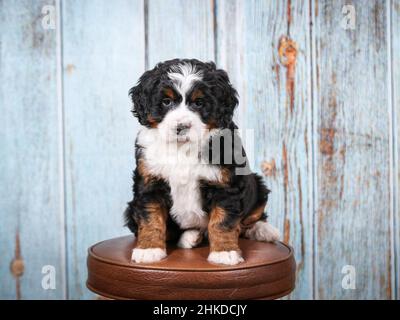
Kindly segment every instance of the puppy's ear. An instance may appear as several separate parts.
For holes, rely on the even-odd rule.
[[[150,112],[151,104],[151,97],[152,91],[155,85],[156,80],[155,73],[154,69],[145,72],[140,78],[136,86],[132,87],[129,91],[129,94],[133,103],[133,107],[132,111],[133,115],[137,117],[139,121],[139,123],[145,126],[149,125],[148,117]]]
[[[228,127],[232,120],[234,110],[238,104],[238,96],[237,92],[232,85],[226,72],[220,69],[216,69],[216,70],[212,72],[213,81],[212,82],[212,89],[214,97],[217,99],[218,103],[216,110],[216,120],[220,127]]]

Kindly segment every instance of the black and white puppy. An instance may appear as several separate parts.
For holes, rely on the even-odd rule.
[[[213,62],[204,63],[194,59],[175,59],[157,64],[155,68],[144,73],[136,86],[129,91],[133,102],[133,113],[143,127],[138,134],[136,141],[136,168],[134,172],[133,200],[129,202],[125,214],[126,224],[137,237],[137,246],[133,249],[132,260],[136,262],[154,262],[166,257],[166,241],[176,239],[181,248],[192,248],[201,242],[203,235],[207,235],[210,245],[209,261],[213,263],[233,265],[243,261],[238,242],[239,236],[261,241],[276,241],[279,237],[279,231],[267,223],[264,211],[269,191],[263,184],[261,177],[249,171],[248,162],[232,117],[238,102],[236,90],[232,86],[226,72],[217,68]]]

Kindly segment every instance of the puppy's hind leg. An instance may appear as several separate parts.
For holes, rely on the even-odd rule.
[[[279,240],[281,237],[279,230],[266,221],[260,220],[256,222],[251,226],[251,227],[245,230],[244,235],[248,239],[267,242],[271,242]]]
[[[247,216],[243,219],[241,223],[242,227],[242,235],[247,238],[253,240],[268,242],[272,242],[280,239],[280,233],[278,229],[274,227],[266,221],[266,216],[264,212],[265,207],[266,203],[264,203],[255,209]]]

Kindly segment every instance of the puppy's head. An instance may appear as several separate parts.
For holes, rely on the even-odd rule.
[[[225,71],[217,69],[213,62],[204,63],[194,59],[176,59],[157,64],[155,68],[144,73],[139,80],[138,84],[129,91],[134,105],[133,113],[142,125],[151,128],[158,128],[166,140],[182,142],[198,140],[208,129],[225,128],[231,123],[234,109],[238,103],[237,92],[232,86]]]

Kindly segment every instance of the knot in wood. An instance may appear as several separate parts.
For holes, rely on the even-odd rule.
[[[278,51],[281,64],[286,67],[293,66],[295,66],[298,49],[297,43],[293,40],[285,36],[282,36],[279,41],[279,44]]]
[[[10,267],[11,273],[12,273],[14,277],[19,277],[23,275],[24,271],[24,264],[23,260],[19,258],[16,258],[12,260]]]
[[[270,160],[272,161],[263,161],[261,164],[261,169],[264,175],[267,176],[275,176],[276,174],[276,166],[275,159]]]

